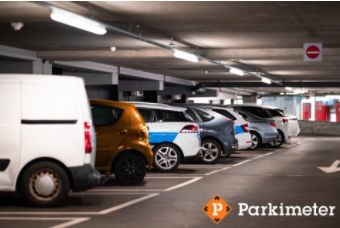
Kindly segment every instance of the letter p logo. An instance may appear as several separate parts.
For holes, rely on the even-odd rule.
[[[213,212],[212,215],[216,217],[220,211],[222,211],[223,208],[223,204],[221,203],[212,203],[213,208]]]
[[[231,208],[225,200],[217,194],[212,198],[211,198],[209,202],[205,204],[204,208],[203,206],[203,211],[213,222],[217,224],[220,222],[230,213],[231,209]]]

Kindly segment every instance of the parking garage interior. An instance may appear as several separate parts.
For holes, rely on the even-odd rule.
[[[278,148],[263,145],[255,150],[239,150],[214,164],[204,164],[198,161],[186,161],[172,172],[160,172],[149,168],[143,182],[133,186],[120,184],[114,176],[105,177],[99,186],[83,192],[71,192],[66,202],[59,206],[45,208],[29,206],[17,193],[0,192],[0,227],[7,227],[82,227],[213,227],[217,224],[232,227],[338,227],[340,222],[339,172],[340,120],[340,29],[340,4],[336,2],[267,2],[151,1],[87,1],[71,2],[67,1],[7,2],[0,2],[0,75],[18,74],[60,77],[75,76],[84,80],[88,98],[125,102],[144,102],[172,105],[191,104],[211,106],[241,105],[246,104],[275,107],[292,116],[299,122],[300,134]],[[240,203],[258,206],[269,205],[284,205],[311,206],[315,204],[335,207],[334,215],[287,216],[283,215],[251,215],[251,211],[244,216],[239,215]],[[60,10],[95,22],[105,29],[105,34],[97,34],[54,20],[51,14]],[[228,215],[217,222],[207,216],[204,206],[217,194],[225,200],[231,209]]]

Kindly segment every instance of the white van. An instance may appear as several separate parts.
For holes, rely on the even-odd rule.
[[[99,184],[100,178],[99,173],[94,169],[95,153],[95,139],[87,96],[82,79],[74,77],[64,77],[40,75],[36,76],[15,74],[0,74],[0,169],[0,191],[16,191],[20,193],[31,203],[41,206],[50,206],[61,202],[67,197],[69,190],[78,191],[87,189]]]

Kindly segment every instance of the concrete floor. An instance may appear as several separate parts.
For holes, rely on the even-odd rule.
[[[256,151],[245,151],[223,160],[218,164],[214,165],[190,164],[181,165],[179,171],[172,173],[161,173],[149,172],[143,185],[130,187],[116,185],[115,180],[110,180],[104,185],[86,192],[71,194],[67,203],[63,207],[45,209],[31,208],[22,202],[21,198],[15,195],[0,194],[0,227],[21,227],[25,226],[44,227],[65,227],[69,226],[80,227],[151,227],[213,227],[217,226],[202,212],[202,207],[215,194],[220,194],[230,205],[232,209],[231,214],[222,221],[220,225],[232,227],[339,227],[340,221],[340,215],[337,208],[333,217],[265,217],[238,216],[238,203],[243,202],[253,205],[264,205],[268,203],[291,205],[311,205],[315,202],[319,205],[327,205],[340,206],[340,173],[326,174],[316,167],[321,166],[330,166],[335,160],[340,159],[340,138],[333,137],[298,137],[292,144],[276,150],[268,148],[263,148]]]

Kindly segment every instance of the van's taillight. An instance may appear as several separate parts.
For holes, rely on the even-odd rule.
[[[270,125],[275,128],[277,127],[275,122],[270,122]]]
[[[287,124],[289,120],[285,118],[282,120],[284,124]]]
[[[84,122],[84,126],[85,142],[85,153],[91,153],[92,151],[91,135],[91,131],[90,130],[91,126],[89,122]]]
[[[245,132],[249,132],[249,127],[248,123],[246,124],[241,125],[241,126],[244,131]]]
[[[199,127],[196,125],[188,125],[184,127],[183,127],[181,131],[179,132],[184,133],[198,133],[199,131]]]

